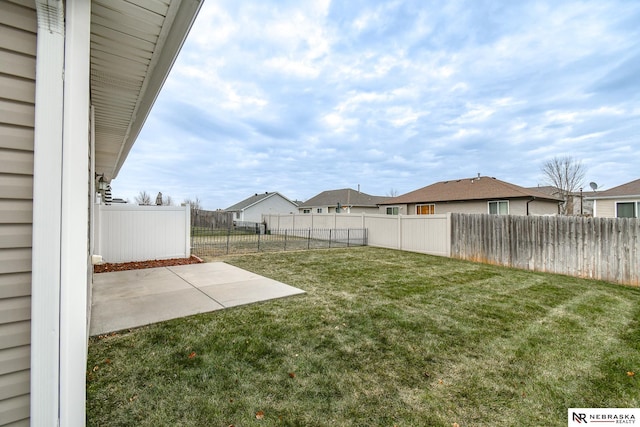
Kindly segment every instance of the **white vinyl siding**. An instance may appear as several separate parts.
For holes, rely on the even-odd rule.
[[[257,222],[262,222],[262,216],[269,214],[286,214],[296,212],[298,211],[298,207],[283,197],[278,193],[270,193],[271,195],[250,206],[247,206],[244,210],[244,215],[242,219],[244,221]]]
[[[620,217],[625,217],[633,211],[635,212],[635,217],[640,218],[640,200],[632,196],[625,200],[624,196],[619,199],[598,199],[594,200],[594,216],[599,217],[611,218]]]
[[[0,98],[0,424],[29,424],[30,360],[31,262],[33,171],[34,121],[35,112],[36,16],[35,8],[5,1],[0,3]]]

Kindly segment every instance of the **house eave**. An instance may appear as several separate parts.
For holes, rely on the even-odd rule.
[[[96,173],[103,174],[108,181],[117,176],[143,126],[184,42],[202,4],[201,0],[172,0],[164,12],[156,3],[143,0],[136,2],[139,7],[124,2],[116,3],[103,0],[94,0],[92,10],[91,43],[91,90],[92,104],[95,108],[96,146]],[[118,16],[146,24],[145,31],[116,22]],[[118,64],[110,63],[111,58]],[[135,17],[130,16],[135,11]]]
[[[378,206],[388,206],[404,204],[431,204],[442,203],[446,204],[451,203],[459,203],[476,202],[502,200],[529,200],[533,198],[538,201],[544,201],[556,203],[562,202],[562,200],[548,197],[544,198],[538,196],[528,195],[523,196],[496,196],[475,198],[444,200],[402,200],[391,202],[380,203]]]
[[[640,199],[640,194],[632,194],[630,195],[621,195],[605,196],[585,197],[585,200],[614,200],[635,199]]]

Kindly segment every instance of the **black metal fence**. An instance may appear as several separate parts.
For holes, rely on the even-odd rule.
[[[213,256],[268,251],[306,250],[328,248],[340,248],[367,245],[367,229],[336,229],[264,230],[259,223],[257,227],[242,227],[223,229],[208,229],[201,227],[193,227],[191,238],[191,252],[198,256]]]

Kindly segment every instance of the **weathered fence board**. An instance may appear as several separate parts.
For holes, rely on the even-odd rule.
[[[215,229],[226,229],[233,226],[233,212],[215,211],[210,211],[191,208],[191,227],[201,227]]]
[[[452,257],[488,263],[610,281],[638,286],[640,271],[640,250],[639,246],[640,228],[640,220],[625,218],[592,218],[549,216],[509,216],[452,214],[451,230],[452,236]]]

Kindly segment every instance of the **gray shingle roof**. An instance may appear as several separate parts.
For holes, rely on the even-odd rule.
[[[240,211],[259,202],[263,200],[274,196],[275,195],[279,195],[285,199],[288,200],[288,199],[277,192],[267,192],[263,193],[257,193],[225,209],[225,211],[235,212],[236,211]]]
[[[552,186],[538,186],[536,187],[526,187],[530,190],[536,190],[555,197],[561,197],[561,192],[556,187]],[[583,187],[583,192],[577,191],[569,193],[574,196],[579,196],[581,195],[586,198],[596,194],[595,192],[591,191],[585,191]]]
[[[376,207],[378,204],[387,199],[387,197],[377,196],[370,195],[350,188],[344,188],[346,189],[330,190],[322,192],[303,203],[298,207],[335,206],[339,203],[343,206],[372,207]]]

